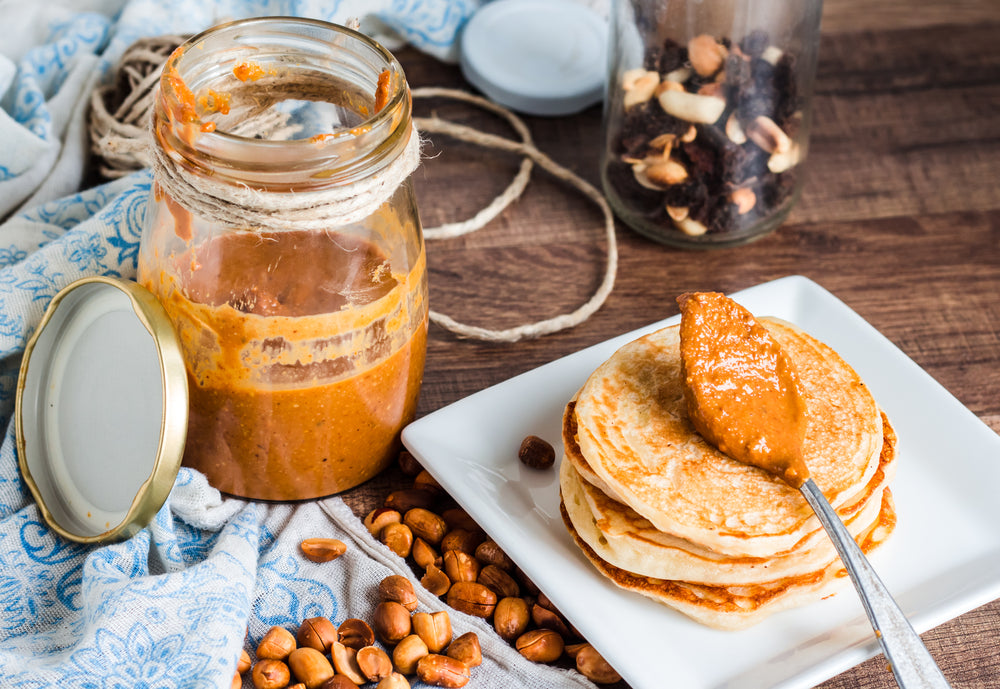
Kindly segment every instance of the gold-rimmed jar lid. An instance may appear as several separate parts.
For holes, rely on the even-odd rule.
[[[151,293],[132,281],[94,276],[76,281],[56,295],[27,345],[21,365],[16,396],[16,436],[20,470],[48,526],[69,540],[90,543],[126,539],[145,527],[162,506],[175,481],[184,450],[188,411],[187,380],[179,340],[162,306]]]

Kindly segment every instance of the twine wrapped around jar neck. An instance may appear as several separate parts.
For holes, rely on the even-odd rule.
[[[241,185],[215,179],[210,176],[198,176],[195,180],[160,146],[153,146],[150,155],[154,177],[165,193],[195,215],[235,228],[278,230],[326,230],[359,222],[371,215],[388,200],[419,164],[419,137],[415,128],[411,123],[408,140],[403,151],[378,172],[350,183],[316,190],[291,193],[268,191],[245,184]]]

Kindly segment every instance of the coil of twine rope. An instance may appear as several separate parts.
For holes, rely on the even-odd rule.
[[[364,181],[330,190],[291,195],[271,193],[230,184],[200,180],[196,188],[185,177],[177,163],[150,143],[148,125],[160,68],[172,50],[186,39],[181,36],[139,40],[123,57],[116,84],[98,89],[92,94],[89,128],[93,152],[102,160],[101,173],[108,177],[119,177],[149,165],[172,197],[192,212],[234,226],[321,230],[363,219],[379,207],[419,164],[419,138],[416,133],[445,135],[473,145],[521,156],[520,169],[504,191],[471,218],[424,230],[425,240],[437,240],[456,237],[482,229],[522,195],[535,165],[576,190],[597,205],[603,214],[606,257],[602,281],[587,301],[571,312],[509,328],[497,329],[463,323],[443,313],[431,310],[430,321],[458,336],[492,342],[512,342],[565,330],[585,321],[602,306],[615,285],[618,258],[613,214],[603,195],[588,182],[551,159],[534,145],[527,125],[512,112],[484,98],[460,90],[430,87],[413,89],[413,98],[451,98],[488,111],[508,121],[521,140],[508,139],[435,117],[413,119],[415,128],[404,151],[386,169]],[[268,113],[241,128],[240,134],[283,138],[291,133],[282,117]]]

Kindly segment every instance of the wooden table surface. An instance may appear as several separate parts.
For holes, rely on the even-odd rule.
[[[824,13],[807,183],[800,202],[780,230],[747,246],[700,252],[680,251],[656,245],[618,224],[619,267],[614,291],[596,314],[575,329],[504,346],[461,339],[432,326],[419,414],[425,414],[510,377],[593,344],[677,313],[674,297],[687,290],[734,291],[787,275],[802,274],[831,291],[893,342],[995,431],[1000,429],[1000,3],[992,0],[952,3],[828,0]],[[507,327],[573,310],[587,300],[602,278],[605,247],[601,213],[576,191],[536,169],[523,197],[484,229],[458,239],[428,242],[432,309],[478,326]],[[425,228],[469,217],[501,192],[516,171],[518,159],[434,135],[415,179]],[[995,601],[924,634],[925,642],[954,686],[972,689],[1000,686],[1000,601]],[[539,149],[597,186],[601,130],[601,108],[564,118],[525,118]],[[411,85],[468,88],[457,68],[405,49],[399,53]],[[416,115],[435,114],[512,137],[508,126],[471,108],[446,101],[419,99],[415,105]],[[820,685],[825,689],[895,687],[882,655]],[[399,478],[391,472],[346,496],[359,514]]]

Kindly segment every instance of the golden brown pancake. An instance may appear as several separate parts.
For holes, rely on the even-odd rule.
[[[577,472],[572,462],[564,458],[560,468],[560,486],[565,508],[578,533],[602,559],[617,567],[638,575],[716,585],[737,585],[756,584],[778,578],[803,575],[825,567],[837,557],[836,550],[824,530],[819,530],[814,538],[805,539],[799,547],[769,558],[737,557],[716,553],[698,544],[656,530],[648,520],[586,482]],[[894,470],[895,454],[890,443],[886,443],[881,466],[867,487],[860,507],[843,521],[854,537],[869,529],[879,518],[881,498]]]
[[[688,419],[681,377],[678,328],[673,325],[624,345],[593,373],[575,398],[578,449],[596,480],[590,482],[649,521],[658,530],[729,556],[768,558],[793,549],[820,527],[812,511],[798,491],[763,471],[728,458],[698,435]],[[883,439],[881,412],[860,377],[830,348],[789,323],[772,319],[760,319],[797,368],[807,409],[803,451],[810,474],[836,509],[856,502],[878,468]]]
[[[575,404],[572,400],[566,407],[563,424],[564,455],[560,478],[562,492],[568,512],[575,523],[591,520],[599,531],[598,539],[587,541],[599,556],[615,566],[643,575],[713,584],[755,583],[763,578],[799,574],[816,569],[835,558],[835,550],[825,531],[819,526],[788,551],[768,557],[742,557],[719,554],[701,545],[658,530],[646,519],[590,482],[591,472],[576,443]],[[882,491],[895,475],[896,455],[896,436],[887,418],[882,414],[884,440],[877,471],[857,495],[840,508],[838,512],[852,534],[856,535],[869,527],[877,517]]]
[[[561,500],[560,505],[564,522],[585,555],[600,572],[621,588],[643,595],[677,610],[703,624],[717,629],[736,630],[752,626],[773,613],[815,601],[837,592],[846,580],[846,572],[838,559],[822,569],[803,575],[775,579],[764,583],[741,586],[713,586],[637,575],[615,566],[603,560],[580,534],[567,513],[565,503]],[[882,496],[878,521],[858,537],[859,544],[865,553],[870,553],[887,539],[895,526],[896,517],[890,489],[885,489]]]

